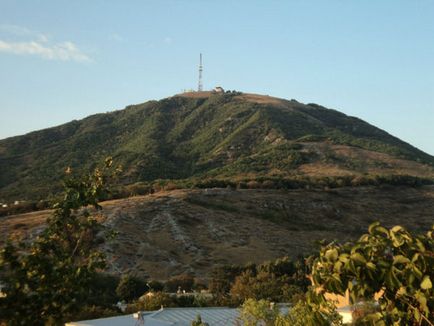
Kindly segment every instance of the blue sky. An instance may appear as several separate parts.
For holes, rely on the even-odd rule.
[[[201,51],[204,56],[204,88],[220,85],[225,88],[317,103],[363,119],[434,155],[434,1],[414,0],[378,0],[218,1],[83,1],[18,1],[0,0],[0,139],[82,118],[90,114],[120,109],[127,105],[170,96],[184,89],[196,87],[198,55]]]

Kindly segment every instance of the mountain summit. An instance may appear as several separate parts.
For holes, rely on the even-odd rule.
[[[434,176],[434,157],[359,119],[316,104],[307,104],[267,96],[234,92],[218,93],[206,92],[182,93],[160,100],[129,106],[122,110],[90,116],[81,120],[15,137],[0,140],[0,199],[38,199],[56,190],[66,167],[78,170],[89,169],[96,163],[111,155],[117,163],[122,164],[125,172],[122,182],[128,184],[159,179],[250,179],[260,177],[266,178],[364,176],[369,175],[406,175],[430,178]]]

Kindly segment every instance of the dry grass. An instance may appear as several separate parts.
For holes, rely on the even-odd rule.
[[[248,93],[244,93],[235,97],[237,98],[235,99],[241,100],[245,100],[251,102],[263,104],[271,104],[280,106],[284,106],[285,104],[285,100],[279,98],[273,97],[266,95],[252,94]]]
[[[103,212],[106,216],[105,225],[120,232],[114,241],[106,243],[102,249],[107,253],[110,271],[118,274],[133,271],[157,279],[165,279],[170,276],[185,273],[193,273],[202,277],[208,274],[215,264],[261,262],[286,255],[295,256],[315,251],[315,241],[323,239],[343,241],[356,238],[366,231],[368,224],[378,219],[388,226],[400,224],[417,231],[427,230],[432,223],[432,213],[434,209],[434,186],[418,188],[398,187],[373,187],[343,188],[327,191],[301,190],[240,190],[212,189],[178,190],[103,202]],[[49,211],[44,211],[1,218],[0,230],[4,235],[29,236],[41,229]]]

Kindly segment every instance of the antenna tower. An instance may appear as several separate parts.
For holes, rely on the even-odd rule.
[[[203,90],[202,75],[203,68],[202,63],[202,55],[200,52],[200,56],[199,71],[198,88],[198,92],[201,92]]]

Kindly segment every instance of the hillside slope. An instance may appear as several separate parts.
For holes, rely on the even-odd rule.
[[[107,255],[111,272],[118,274],[134,271],[155,279],[165,279],[170,276],[185,273],[192,273],[202,278],[207,276],[212,268],[220,264],[244,264],[248,262],[261,262],[286,255],[294,257],[300,254],[310,254],[315,248],[315,240],[343,240],[354,239],[367,231],[367,226],[377,219],[388,226],[402,224],[413,231],[424,232],[431,227],[434,208],[434,186],[414,188],[408,187],[371,187],[343,188],[326,191],[304,190],[243,190],[209,189],[179,190],[104,202],[102,212],[106,217],[104,225],[119,232],[115,240],[106,243],[103,248]],[[0,233],[15,236],[34,236],[43,226],[43,222],[50,212],[46,211],[0,218]]]
[[[77,170],[87,170],[107,156],[113,156],[116,162],[122,164],[125,172],[122,182],[126,184],[158,179],[219,178],[273,176],[278,178],[303,175],[312,176],[364,175],[371,174],[405,174],[422,177],[434,177],[433,157],[359,119],[313,104],[304,105],[294,100],[289,101],[260,95],[235,93],[225,94],[213,94],[204,92],[178,95],[158,101],[129,106],[123,110],[94,115],[79,121],[75,121],[56,127],[30,133],[26,135],[0,140],[0,200],[45,198],[48,194],[58,191],[62,174],[67,166]]]

